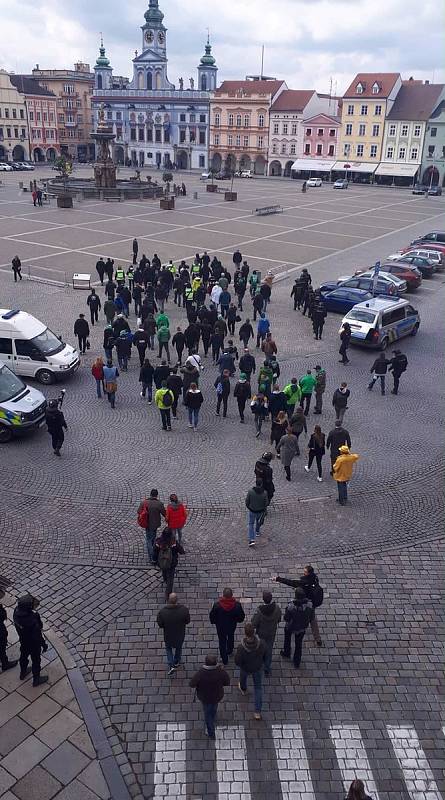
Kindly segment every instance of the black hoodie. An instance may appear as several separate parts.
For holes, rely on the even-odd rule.
[[[266,642],[274,641],[278,625],[281,621],[282,613],[278,604],[273,601],[267,604],[261,604],[254,613],[252,620],[252,624],[254,625],[257,635]]]
[[[57,433],[61,432],[63,428],[67,429],[67,425],[63,414],[58,408],[54,408],[48,407],[46,411],[46,422],[48,429],[48,433]]]
[[[40,646],[42,639],[42,626],[40,617],[37,613],[33,611],[32,604],[32,599],[20,598],[16,607],[13,613],[13,622],[16,628],[21,644],[29,646]]]

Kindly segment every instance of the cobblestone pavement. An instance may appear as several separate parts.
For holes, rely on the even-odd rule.
[[[193,219],[184,199],[171,219],[182,235],[155,245],[163,258],[190,255],[200,248],[228,250],[249,238],[249,262],[264,271],[269,254],[278,277],[269,311],[284,383],[319,362],[327,369],[328,386],[321,423],[326,432],[334,425],[331,394],[341,380],[347,380],[352,394],[345,421],[360,459],[350,490],[351,505],[339,509],[327,468],[321,485],[303,471],[304,455],[294,461],[292,483],[286,483],[279,462],[274,461],[276,496],[257,549],[247,549],[244,496],[252,482],[254,461],[268,446],[267,432],[256,441],[251,420],[241,427],[232,398],[227,420],[214,417],[214,367],[207,363],[201,380],[205,399],[199,433],[189,432],[182,407],[171,434],[162,434],[157,410],[140,399],[135,358],[120,380],[116,412],[96,397],[89,366],[101,349],[103,321],[94,327],[85,366],[68,382],[64,408],[69,426],[61,460],[53,459],[45,430],[1,448],[0,493],[0,573],[11,579],[13,595],[29,590],[39,595],[44,622],[67,647],[76,669],[81,672],[131,796],[261,800],[273,792],[279,800],[325,800],[342,797],[342,788],[356,774],[365,777],[369,793],[381,800],[438,800],[445,795],[441,693],[443,611],[440,603],[443,523],[442,483],[443,467],[443,319],[444,277],[437,275],[411,297],[423,316],[419,336],[400,343],[410,362],[398,398],[365,389],[374,354],[352,349],[350,368],[337,364],[339,316],[329,315],[322,342],[314,341],[308,320],[291,311],[289,294],[296,262],[306,259],[316,282],[342,274],[394,251],[420,232],[441,226],[442,203],[420,204],[408,193],[359,188],[338,200],[325,192],[301,198],[289,184],[254,181],[240,191],[243,199],[234,207],[212,201],[198,212],[217,221]],[[204,738],[200,707],[193,699],[187,680],[216,642],[206,614],[224,584],[232,585],[250,615],[274,573],[295,575],[308,560],[315,563],[327,596],[319,615],[325,648],[316,648],[308,635],[300,674],[279,659],[277,643],[272,676],[265,685],[263,722],[253,721],[252,696],[238,697],[235,673],[221,709],[216,745]],[[140,205],[119,204],[118,212],[103,203],[94,212],[100,219],[94,246],[78,230],[94,228],[86,204],[71,214],[44,209],[47,227],[2,194],[0,218],[2,306],[26,308],[71,342],[73,323],[87,296],[83,293],[28,281],[14,287],[6,260],[16,252],[25,217],[35,233],[22,254],[52,269],[48,245],[64,251],[65,264],[91,268],[102,245],[116,235],[116,256],[127,254],[133,234],[144,235],[136,223]],[[162,641],[153,619],[164,597],[158,571],[147,566],[143,538],[135,520],[135,506],[152,485],[157,485],[163,499],[176,490],[190,507],[190,518],[185,533],[186,555],[177,571],[177,590],[193,615],[185,650],[185,669],[167,680]],[[261,198],[275,197],[288,207],[292,191],[300,226],[294,237],[288,212],[268,220],[251,240],[252,219],[235,220]],[[26,800],[14,787],[3,783],[0,769],[0,798]],[[184,316],[168,305],[172,326],[183,324]],[[274,591],[282,606],[291,594],[282,586]],[[75,708],[51,695],[52,678],[47,695],[76,715]],[[146,252],[154,250],[155,233],[151,228]],[[323,227],[310,235],[300,225]],[[58,387],[49,387],[44,394],[55,397]],[[201,238],[202,224],[212,231]],[[84,781],[86,791],[98,791]]]

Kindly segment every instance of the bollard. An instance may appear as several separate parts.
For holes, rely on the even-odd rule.
[[[196,200],[198,199],[198,192],[194,191],[196,192],[193,192],[193,199]]]

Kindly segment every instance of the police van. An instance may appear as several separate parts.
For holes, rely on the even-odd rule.
[[[418,311],[412,306],[408,300],[396,297],[385,297],[381,296],[356,304],[346,315],[342,321],[342,327],[347,321],[351,329],[351,343],[378,349],[385,350],[388,345],[407,335],[416,336],[420,323],[420,316]]]
[[[64,342],[51,331],[48,327],[28,313],[18,310],[0,309],[0,360],[18,375],[35,378],[44,384],[50,384],[55,381],[71,375],[79,366],[80,358],[77,350]]]
[[[39,391],[26,385],[24,381],[0,361],[0,444],[8,442],[16,435],[42,426],[45,422],[46,400],[43,394]]]

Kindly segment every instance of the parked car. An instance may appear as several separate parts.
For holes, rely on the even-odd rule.
[[[244,178],[253,178],[253,174],[251,170],[244,170],[239,173],[239,177]]]
[[[201,173],[200,180],[207,180],[211,178],[211,173],[207,171]]]
[[[423,277],[431,277],[434,273],[436,268],[434,263],[429,259],[420,256],[408,254],[405,254],[396,261],[413,265],[419,269]]]
[[[411,242],[411,246],[423,245],[432,242],[445,243],[445,232],[438,231],[434,231],[426,234],[417,238]]]
[[[358,289],[373,293],[373,279],[369,277],[355,276],[339,280],[337,284],[329,282],[323,284],[320,288],[322,294],[333,290],[340,287],[345,288]],[[396,295],[397,293],[395,286],[391,282],[378,279],[375,292],[378,295]]]
[[[8,164],[1,162],[0,163],[0,171],[13,171],[13,167],[9,164]]]
[[[306,182],[307,186],[312,187],[320,187],[322,186],[322,182],[321,178],[309,178]]]
[[[29,171],[33,171],[35,168],[36,167],[32,164],[28,162],[18,162],[21,163],[23,169]]]
[[[347,180],[345,179],[339,179],[334,182],[333,187],[335,189],[347,189],[349,184]]]
[[[16,171],[23,171],[24,169],[23,164],[22,166],[21,162],[12,162],[11,165],[13,170]]]
[[[427,190],[427,187],[421,184],[417,183],[418,184],[415,184],[412,190],[412,194],[417,195],[424,195]]]
[[[220,180],[229,180],[232,178],[232,174],[227,172],[220,172],[215,175],[215,179]]]
[[[425,248],[410,248],[387,257],[387,261],[396,261],[407,256],[417,256],[431,260],[435,265],[438,271],[445,269],[445,253],[438,250],[432,250]]]
[[[421,273],[417,268],[403,262],[394,261],[383,264],[384,269],[387,274],[393,275],[401,279],[406,281],[408,291],[412,291],[418,288],[422,282],[422,277]]]
[[[441,196],[442,194],[442,187],[437,185],[435,186],[430,186],[428,190],[428,194],[431,196]]]
[[[341,329],[346,321],[351,326],[351,343],[368,347],[385,350],[389,344],[407,335],[416,336],[420,323],[420,317],[418,311],[406,300],[402,298],[389,298],[375,297],[354,306],[346,315],[342,321]]]
[[[390,284],[393,284],[395,289],[395,293],[400,295],[407,291],[406,282],[395,275],[389,273],[382,268],[378,276],[378,280],[381,280]],[[373,270],[369,269],[361,272],[354,273],[362,278],[373,278]]]
[[[45,425],[46,399],[40,391],[29,386],[2,361],[0,361],[0,444],[7,443],[15,436],[21,433],[30,431]]]
[[[326,310],[331,312],[346,313],[358,303],[360,303],[366,300],[372,299],[372,295],[368,292],[361,289],[350,288],[341,286],[336,288],[333,290],[326,293],[322,292],[323,300],[326,306]]]

